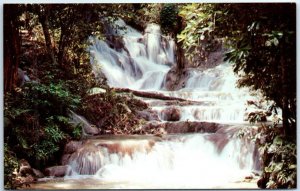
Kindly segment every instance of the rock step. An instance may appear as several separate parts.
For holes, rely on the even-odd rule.
[[[211,122],[205,122],[191,121],[193,122],[187,121],[180,121],[176,122],[150,122],[145,125],[142,127],[142,131],[144,131],[148,133],[152,133],[156,134],[157,130],[158,131],[162,132],[162,134],[171,134],[198,133],[214,133],[221,129],[222,128],[226,128],[233,125],[215,123]]]
[[[143,98],[148,98],[162,100],[171,100],[181,102],[188,102],[197,104],[199,102],[193,100],[185,99],[177,97],[169,96],[165,95],[162,93],[158,92],[142,91],[134,90],[127,88],[113,88],[113,90],[117,93],[130,93],[134,95],[135,96]]]
[[[153,99],[149,99],[147,100],[142,100],[149,104],[150,107],[163,106],[195,106],[212,106],[216,104],[214,101],[200,101],[196,102],[190,101],[186,101],[168,100],[164,100],[166,101]]]

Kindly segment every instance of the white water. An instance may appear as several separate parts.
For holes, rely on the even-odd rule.
[[[94,62],[92,64],[96,73],[98,72],[99,66],[107,78],[109,85],[113,87],[124,87],[132,89],[156,90],[160,90],[164,81],[164,77],[170,68],[169,63],[174,63],[174,44],[173,40],[166,41],[162,42],[159,26],[154,24],[148,26],[145,31],[145,35],[140,34],[139,32],[129,26],[125,25],[124,21],[120,20],[115,23],[125,28],[122,31],[124,44],[127,51],[123,50],[119,52],[111,48],[102,40],[92,39],[94,41],[94,45],[89,48],[94,58]]]
[[[212,188],[221,187],[229,183],[241,180],[255,169],[253,155],[254,145],[232,137],[233,133],[209,134],[196,134],[190,135],[184,134],[172,138],[149,143],[149,139],[109,141],[102,145],[96,140],[74,153],[69,163],[70,167],[69,175],[64,178],[83,180],[91,178],[96,182],[103,184],[110,184],[109,188]],[[203,102],[203,104],[178,107],[181,112],[180,121],[204,121],[228,123],[243,123],[245,104],[248,99],[254,99],[245,89],[241,90],[235,87],[236,78],[230,65],[226,63],[204,71],[190,70],[185,88],[177,91],[167,91],[164,86],[165,76],[175,62],[174,47],[174,40],[162,38],[159,26],[152,24],[148,25],[143,34],[126,25],[121,19],[115,23],[126,29],[116,31],[112,34],[121,35],[125,46],[118,51],[109,47],[106,42],[91,38],[93,45],[89,48],[93,57],[91,61],[96,77],[102,71],[106,77],[108,84],[112,87],[120,87],[138,90],[159,92],[169,96],[178,97]],[[168,107],[163,103],[152,108],[160,113]],[[209,136],[218,138],[210,140]],[[151,103],[155,100],[146,100]]]
[[[95,73],[99,74],[99,67],[105,75],[108,83],[112,87],[120,87],[146,91],[153,91],[162,93],[166,95],[197,101],[206,102],[206,105],[200,106],[185,107],[181,108],[181,120],[200,121],[241,123],[243,122],[246,106],[245,104],[247,100],[255,100],[256,98],[249,95],[248,89],[240,89],[236,88],[236,82],[237,78],[234,73],[231,65],[227,63],[202,71],[194,69],[189,71],[189,76],[186,82],[185,88],[177,91],[165,91],[164,82],[167,73],[175,62],[175,57],[174,53],[175,45],[173,40],[162,36],[158,25],[152,24],[148,25],[143,35],[120,20],[115,23],[125,29],[114,34],[123,34],[124,47],[121,51],[117,51],[107,45],[104,41],[93,39],[94,45],[89,48],[93,56],[92,63]],[[163,106],[153,108],[160,112],[167,107]]]
[[[254,148],[252,144],[244,144],[238,139],[232,138],[224,147],[221,152],[217,150],[215,143],[209,140],[210,134],[195,134],[191,135],[179,135],[164,141],[149,144],[149,140],[145,139],[141,140],[133,140],[129,139],[120,141],[106,141],[105,147],[100,146],[99,141],[95,140],[89,143],[84,147],[85,151],[79,151],[85,153],[80,160],[76,158],[70,162],[71,170],[66,178],[71,179],[75,177],[80,178],[92,178],[96,181],[114,183],[114,188],[211,188],[224,185],[229,182],[241,180],[241,178],[249,175],[254,168],[253,158],[252,153]],[[117,150],[109,150],[114,147],[109,145],[119,146]],[[97,173],[92,167],[98,167]],[[83,174],[92,174],[88,176]],[[72,154],[77,156],[78,153]],[[222,136],[226,137],[226,133]],[[93,149],[90,148],[93,144]]]

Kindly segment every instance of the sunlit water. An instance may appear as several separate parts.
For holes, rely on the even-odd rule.
[[[139,139],[133,139],[129,136],[124,139],[117,139],[112,136],[107,139],[90,139],[86,145],[79,151],[73,153],[69,165],[68,175],[62,179],[49,180],[40,184],[47,188],[135,188],[227,188],[232,183],[242,180],[253,171],[258,170],[257,158],[254,154],[254,144],[246,140],[235,138],[234,133],[224,132],[220,134],[214,133],[169,135],[160,140],[143,137]],[[167,73],[175,63],[175,44],[172,39],[161,35],[160,26],[153,24],[149,24],[143,34],[126,25],[121,19],[114,23],[124,28],[110,31],[111,35],[121,35],[125,46],[118,50],[113,49],[104,41],[93,38],[89,39],[94,43],[89,49],[92,55],[91,64],[97,77],[100,71],[105,75],[108,84],[112,87],[120,87],[143,91],[158,92],[168,96],[177,97],[204,103],[184,106],[166,106],[163,102],[152,107],[157,111],[162,121],[162,111],[168,107],[177,107],[180,111],[180,121],[202,121],[226,123],[244,123],[244,118],[247,100],[257,99],[249,94],[249,90],[236,88],[237,77],[233,73],[231,65],[227,63],[202,71],[194,69],[190,71],[184,87],[177,91],[167,91],[164,86]],[[156,100],[148,99],[146,101],[150,104]]]

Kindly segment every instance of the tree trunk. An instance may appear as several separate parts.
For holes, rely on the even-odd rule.
[[[165,95],[160,93],[150,92],[146,92],[142,91],[132,90],[128,88],[113,88],[114,91],[118,93],[131,93],[136,96],[138,97],[142,97],[155,99],[162,100],[176,101],[181,102],[186,102],[186,104],[202,104],[201,102],[195,101],[190,100],[176,97],[168,96]]]
[[[16,81],[19,62],[20,56],[20,39],[18,27],[18,13],[17,15],[18,5],[16,4],[5,4],[4,7],[4,91],[5,93],[10,91],[14,88]]]
[[[63,63],[64,52],[65,46],[65,31],[62,27],[61,30],[61,32],[59,44],[58,55],[58,62],[61,66]]]
[[[63,63],[66,51],[66,48],[68,48],[69,42],[69,37],[72,36],[72,32],[74,29],[74,24],[76,21],[76,17],[77,11],[83,11],[81,10],[77,10],[78,6],[74,5],[70,5],[72,6],[68,6],[68,9],[64,11],[66,11],[66,18],[69,18],[67,19],[62,19],[60,22],[60,28],[61,32],[59,44],[58,55],[58,64],[63,67],[64,63]]]
[[[185,61],[184,52],[182,46],[183,46],[182,42],[177,43],[179,42],[177,42],[177,37],[175,37],[176,47],[176,54],[177,70],[179,71],[183,71],[183,70],[185,67]]]
[[[288,81],[287,77],[288,77],[287,71],[288,72],[287,66],[285,60],[285,51],[284,40],[283,40],[280,46],[281,52],[280,58],[281,72],[282,90],[282,113],[283,127],[285,134],[285,135],[290,136],[292,133],[291,125],[289,123],[289,112],[288,93]]]
[[[49,30],[49,23],[48,18],[49,10],[48,6],[50,5],[46,5],[40,9],[44,9],[42,14],[42,11],[39,11],[39,20],[42,26],[45,39],[45,41],[48,53],[50,54],[51,60],[53,64],[57,64],[57,62],[55,58],[55,54],[53,49],[52,46],[51,36]]]
[[[183,70],[185,67],[185,60],[184,51],[182,47],[183,45],[182,41],[180,42],[178,42],[177,35],[181,33],[183,27],[182,22],[182,21],[181,17],[178,16],[177,20],[177,24],[176,31],[174,37],[176,45],[176,55],[177,69],[179,72],[183,71]]]

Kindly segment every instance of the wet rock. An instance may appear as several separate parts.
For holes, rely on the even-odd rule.
[[[32,171],[33,169],[33,173],[36,178],[43,178],[44,176],[44,174],[39,170],[33,168]]]
[[[48,176],[61,177],[65,176],[68,169],[68,166],[67,165],[63,165],[61,166],[57,166],[49,167],[45,169],[45,175]]]
[[[90,89],[88,93],[90,94],[88,95],[92,95],[102,93],[106,93],[106,89],[101,88],[97,87]]]
[[[267,186],[267,184],[269,180],[269,176],[265,174],[266,175],[261,176],[257,182],[257,186],[260,188],[265,189]]]
[[[210,141],[216,146],[218,153],[220,153],[227,144],[229,141],[229,139],[227,135],[226,134],[222,134],[217,133],[213,134],[210,134],[205,137]]]
[[[245,179],[251,179],[255,178],[251,175],[247,176],[245,176]]]
[[[165,129],[166,131],[167,132],[172,134],[177,133],[189,133],[191,131],[190,124],[191,123],[185,122],[177,122],[173,123],[166,123]]]
[[[17,77],[16,85],[19,87],[23,86],[25,82],[31,81],[30,80],[28,76],[27,77],[27,72],[22,70],[23,69],[18,68]]]
[[[162,119],[168,121],[179,121],[181,116],[180,110],[178,108],[174,107],[170,107],[165,109],[161,112],[162,114]]]
[[[185,121],[182,121],[173,123],[170,122],[166,123],[165,129],[167,133],[191,133],[196,132],[209,133],[213,133],[217,131],[219,129],[225,125],[221,124],[206,122],[193,122]]]
[[[107,40],[107,42],[111,48],[113,48],[117,50],[120,50],[125,48],[124,43],[122,40],[123,39],[119,36],[110,35]]]
[[[22,188],[26,187],[30,187],[31,182],[32,183],[37,179],[31,175],[27,175],[29,176],[23,177],[19,176],[17,178],[16,176],[15,183],[21,187]]]
[[[184,69],[180,72],[177,71],[177,67],[175,65],[174,67],[170,69],[166,76],[165,84],[164,85],[167,90],[178,90],[185,87],[187,79],[188,79],[188,69]]]
[[[71,154],[73,153],[82,147],[83,143],[82,141],[70,141],[69,143],[65,145],[64,152],[66,154]]]
[[[164,128],[158,128],[158,130],[155,134],[155,136],[162,137],[163,137],[163,135],[167,134],[167,133]]]
[[[124,155],[126,154],[130,156],[137,152],[150,152],[150,151],[155,143],[155,141],[149,140],[151,141],[146,141],[134,142],[130,144],[109,143],[103,143],[99,145],[99,146],[107,148],[108,152],[111,153],[116,153]]]
[[[212,68],[223,63],[224,57],[224,53],[226,52],[226,48],[222,45],[222,41],[219,39],[215,39],[213,40],[205,41],[205,40],[200,43],[205,47],[205,46],[210,47],[206,49],[208,50],[203,50],[202,49],[201,54],[196,54],[194,57],[193,62],[189,62],[189,60],[186,64],[186,67],[196,67],[201,69],[205,69]]]
[[[155,132],[160,128],[164,128],[165,130],[165,127],[166,123],[153,122],[149,122],[151,123],[148,123],[142,126],[142,131],[146,133],[147,134],[155,134]]]
[[[20,163],[19,174],[24,177],[28,175],[33,175],[33,173],[34,175],[33,170],[27,160],[23,159],[22,159],[18,162]]]
[[[72,165],[73,166],[72,171],[74,171],[79,174],[85,174],[90,175],[94,174],[101,168],[103,159],[103,155],[99,147],[96,146],[92,144],[86,144],[86,145],[78,150],[70,156],[69,161]]]
[[[137,117],[143,119],[147,121],[160,121],[157,113],[158,112],[148,109],[147,110],[137,111],[136,112]]]
[[[61,163],[62,165],[66,165],[69,164],[69,159],[71,155],[72,154],[65,154],[62,156]]]
[[[92,135],[96,135],[99,134],[100,131],[99,130],[95,125],[90,125],[88,126],[84,126],[85,133]]]
[[[177,122],[165,122],[167,123],[152,122],[147,124],[142,127],[145,132],[153,134],[157,133],[160,128],[163,128],[166,133],[168,134],[187,133],[201,132],[202,133],[214,133],[218,131],[219,129],[228,127],[228,125],[215,123],[209,122],[194,122],[184,121],[181,121]]]
[[[70,111],[70,114],[71,122],[69,122],[75,126],[80,125],[82,125],[84,133],[91,135],[97,135],[101,132],[100,131],[96,126],[91,124],[82,116],[77,114],[72,111]]]

